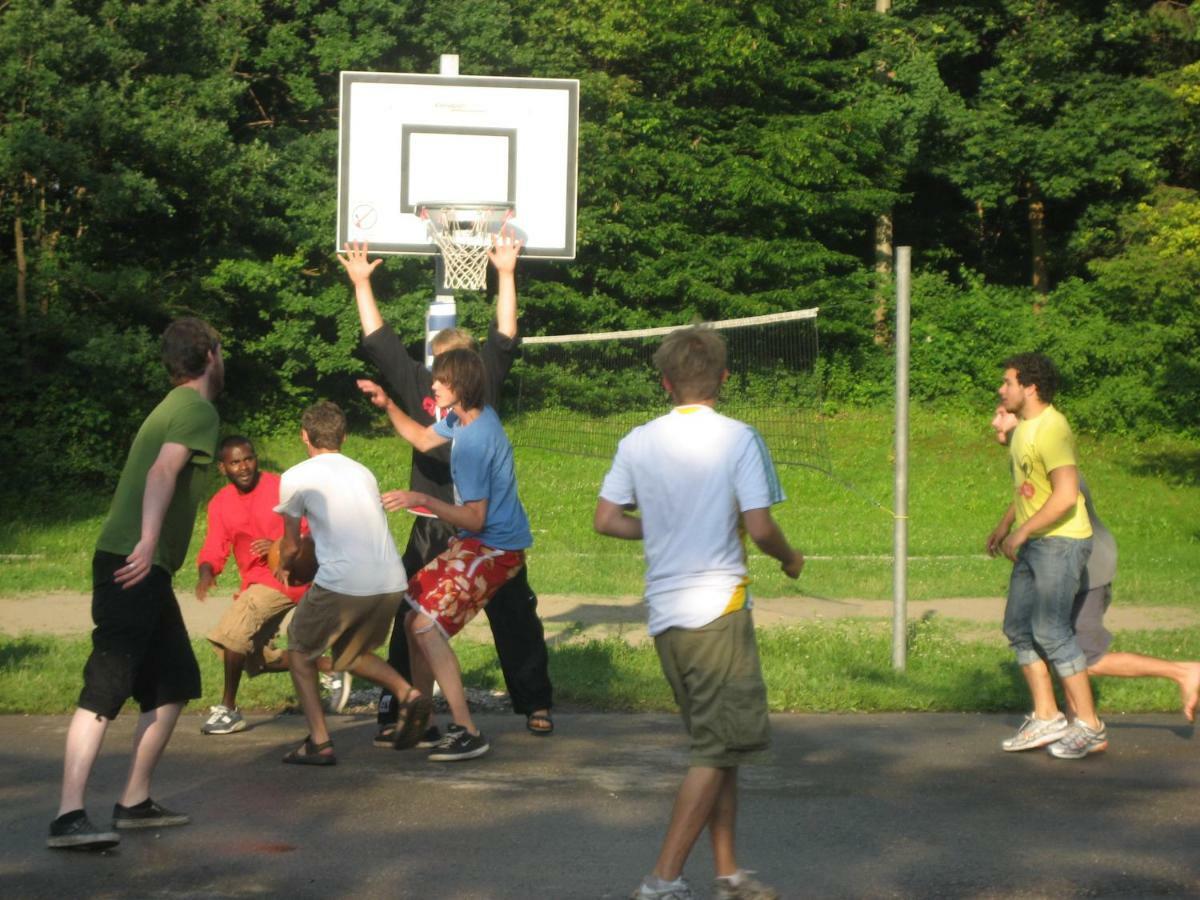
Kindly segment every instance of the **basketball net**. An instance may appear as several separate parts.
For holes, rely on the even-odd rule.
[[[445,286],[450,289],[483,290],[486,286],[488,252],[492,245],[493,235],[510,211],[504,209],[487,207],[427,207],[422,210],[430,237],[439,249],[443,260]]]

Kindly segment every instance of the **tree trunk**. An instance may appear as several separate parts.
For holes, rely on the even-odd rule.
[[[27,264],[25,252],[25,239],[22,218],[19,211],[14,218],[14,240],[17,275],[16,286],[17,313],[19,321],[23,326],[27,319],[28,302],[27,297]]]
[[[887,303],[893,272],[893,221],[890,213],[885,213],[876,217],[874,265],[876,281],[874,320],[874,340],[877,345],[885,345],[889,340],[889,332],[887,318]]]
[[[1044,304],[1042,298],[1049,292],[1046,252],[1045,221],[1045,206],[1044,201],[1036,187],[1030,184],[1028,212],[1031,264],[1031,285],[1040,298],[1034,304],[1035,312],[1040,310]]]

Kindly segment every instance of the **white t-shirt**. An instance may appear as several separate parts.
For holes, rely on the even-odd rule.
[[[683,406],[630,432],[621,442],[599,495],[615,504],[637,503],[642,518],[650,635],[655,635],[671,627],[698,628],[726,613],[750,606],[745,552],[742,540],[740,514],[746,510],[766,508],[785,499],[769,453],[760,435],[750,426],[720,414],[706,405]]]
[[[287,470],[281,477],[280,502],[274,511],[294,517],[307,516],[319,567],[314,583],[330,591],[353,596],[366,596],[404,590],[407,584],[406,573],[389,529],[376,478],[365,466],[339,453],[320,453]]]

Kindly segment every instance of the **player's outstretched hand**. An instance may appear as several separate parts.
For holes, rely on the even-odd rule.
[[[794,579],[798,578],[802,571],[805,563],[805,559],[803,553],[798,550],[793,550],[791,559],[780,566],[787,577]]]
[[[516,236],[511,228],[505,225],[498,234],[492,236],[488,256],[498,273],[515,273],[516,262],[523,244]]]
[[[368,246],[366,242],[348,242],[344,245],[345,255],[338,254],[337,259],[345,270],[351,282],[356,285],[362,282],[369,282],[373,271],[383,262],[382,258],[378,258],[372,262],[368,260]]]
[[[357,379],[356,384],[361,391],[365,394],[372,404],[381,409],[386,409],[389,402],[389,398],[383,388],[373,381],[366,379]]]
[[[389,512],[412,508],[426,505],[429,497],[419,492],[400,490],[387,491],[381,495],[383,507]]]

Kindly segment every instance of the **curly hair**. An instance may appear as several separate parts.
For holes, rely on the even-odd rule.
[[[1060,373],[1051,359],[1043,353],[1029,352],[1015,355],[1008,358],[1002,364],[1003,368],[1015,370],[1018,383],[1024,386],[1036,386],[1038,393],[1038,397],[1043,403],[1051,404],[1061,384]]]

